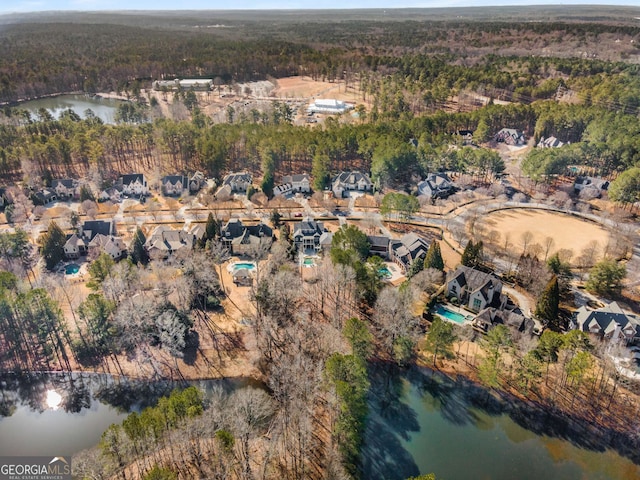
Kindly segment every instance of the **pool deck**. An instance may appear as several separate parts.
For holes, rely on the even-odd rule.
[[[449,321],[458,325],[464,325],[470,323],[477,315],[466,310],[454,305],[450,303],[445,303],[443,304],[437,304],[444,308],[460,315],[464,316],[466,318],[460,323],[455,321],[447,318],[441,315],[440,317],[445,319],[445,320]]]
[[[233,273],[235,269],[236,265],[240,264],[243,265],[247,265],[251,264],[252,266],[253,267],[247,269],[252,270],[256,269],[256,264],[255,262],[245,261],[233,261],[227,266],[227,270],[229,273]],[[240,267],[237,269],[244,268],[248,268],[246,267]]]
[[[403,282],[406,278],[399,267],[394,263],[389,261],[385,261],[384,264],[391,274],[391,276],[387,278],[383,278],[383,281],[390,283],[395,286],[396,286]]]

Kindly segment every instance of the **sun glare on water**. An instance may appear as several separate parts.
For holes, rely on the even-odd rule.
[[[62,396],[54,390],[49,390],[47,391],[46,400],[47,407],[56,410],[60,405],[62,401]]]

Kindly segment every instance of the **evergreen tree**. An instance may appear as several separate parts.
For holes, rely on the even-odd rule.
[[[434,240],[430,245],[424,260],[424,269],[434,268],[440,271],[444,271],[444,262],[441,253],[439,242]]]
[[[148,264],[149,258],[148,253],[145,248],[146,238],[140,227],[138,227],[134,236],[132,246],[132,250],[130,255],[133,262],[137,264],[140,263],[144,265]]]
[[[558,319],[559,295],[559,289],[557,276],[554,275],[549,281],[537,301],[535,313],[544,323],[547,326],[552,330],[559,331],[560,327]]]
[[[475,248],[472,240],[469,240],[463,252],[461,259],[461,264],[470,267],[474,266],[474,256]]]
[[[220,234],[220,223],[216,220],[210,211],[207,220],[205,227],[205,232],[199,243],[202,248],[211,240],[215,240]]]
[[[622,287],[621,283],[626,275],[626,266],[617,263],[615,260],[605,259],[595,265],[589,272],[589,278],[586,284],[587,290],[598,295],[611,296],[619,292]]]
[[[49,270],[53,270],[58,263],[63,260],[65,255],[64,248],[66,241],[66,236],[59,226],[53,221],[51,221],[48,228],[47,232],[43,234],[41,244],[41,253],[45,261],[46,267]]]

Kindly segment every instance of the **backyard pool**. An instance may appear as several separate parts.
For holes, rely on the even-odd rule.
[[[379,269],[378,272],[379,276],[384,279],[388,279],[392,277],[392,274],[390,270],[385,266],[385,267]]]
[[[229,271],[231,272],[235,272],[241,269],[246,269],[250,271],[254,269],[255,267],[255,263],[251,262],[236,262],[231,265],[230,264]]]
[[[70,265],[66,265],[64,269],[66,275],[71,275],[76,274],[79,272],[80,266],[77,264],[68,264]]]
[[[306,267],[311,267],[316,266],[316,261],[311,257],[305,257],[302,264]]]
[[[467,319],[466,316],[451,310],[442,305],[439,304],[434,308],[433,313],[459,324],[464,324]]]

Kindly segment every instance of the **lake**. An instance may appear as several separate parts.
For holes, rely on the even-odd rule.
[[[71,109],[81,117],[85,118],[85,111],[90,108],[96,116],[101,119],[104,123],[111,124],[115,123],[115,115],[118,107],[123,101],[121,100],[92,97],[81,94],[74,95],[62,95],[26,101],[15,105],[16,108],[24,109],[29,111],[34,119],[38,119],[38,110],[45,107],[56,119],[66,110]]]
[[[581,432],[561,421],[541,421],[521,408],[505,414],[505,406],[479,389],[470,385],[461,385],[447,379],[414,371],[394,378],[380,374],[372,380],[372,396],[363,457],[364,479],[403,479],[425,473],[435,473],[437,479],[452,480],[482,479],[493,480],[572,480],[628,480],[640,478],[640,467],[613,450],[587,448],[594,437],[585,431]]]
[[[69,455],[98,444],[102,434],[112,423],[120,423],[132,411],[139,411],[146,406],[154,404],[160,396],[169,394],[172,389],[187,384],[172,382],[142,382],[123,379],[117,380],[107,375],[93,374],[52,374],[24,378],[6,377],[0,380],[0,455]],[[188,382],[189,385],[196,385],[206,392],[219,385],[227,391],[253,383],[243,379],[231,380],[215,380]],[[51,407],[57,400],[59,405]]]

